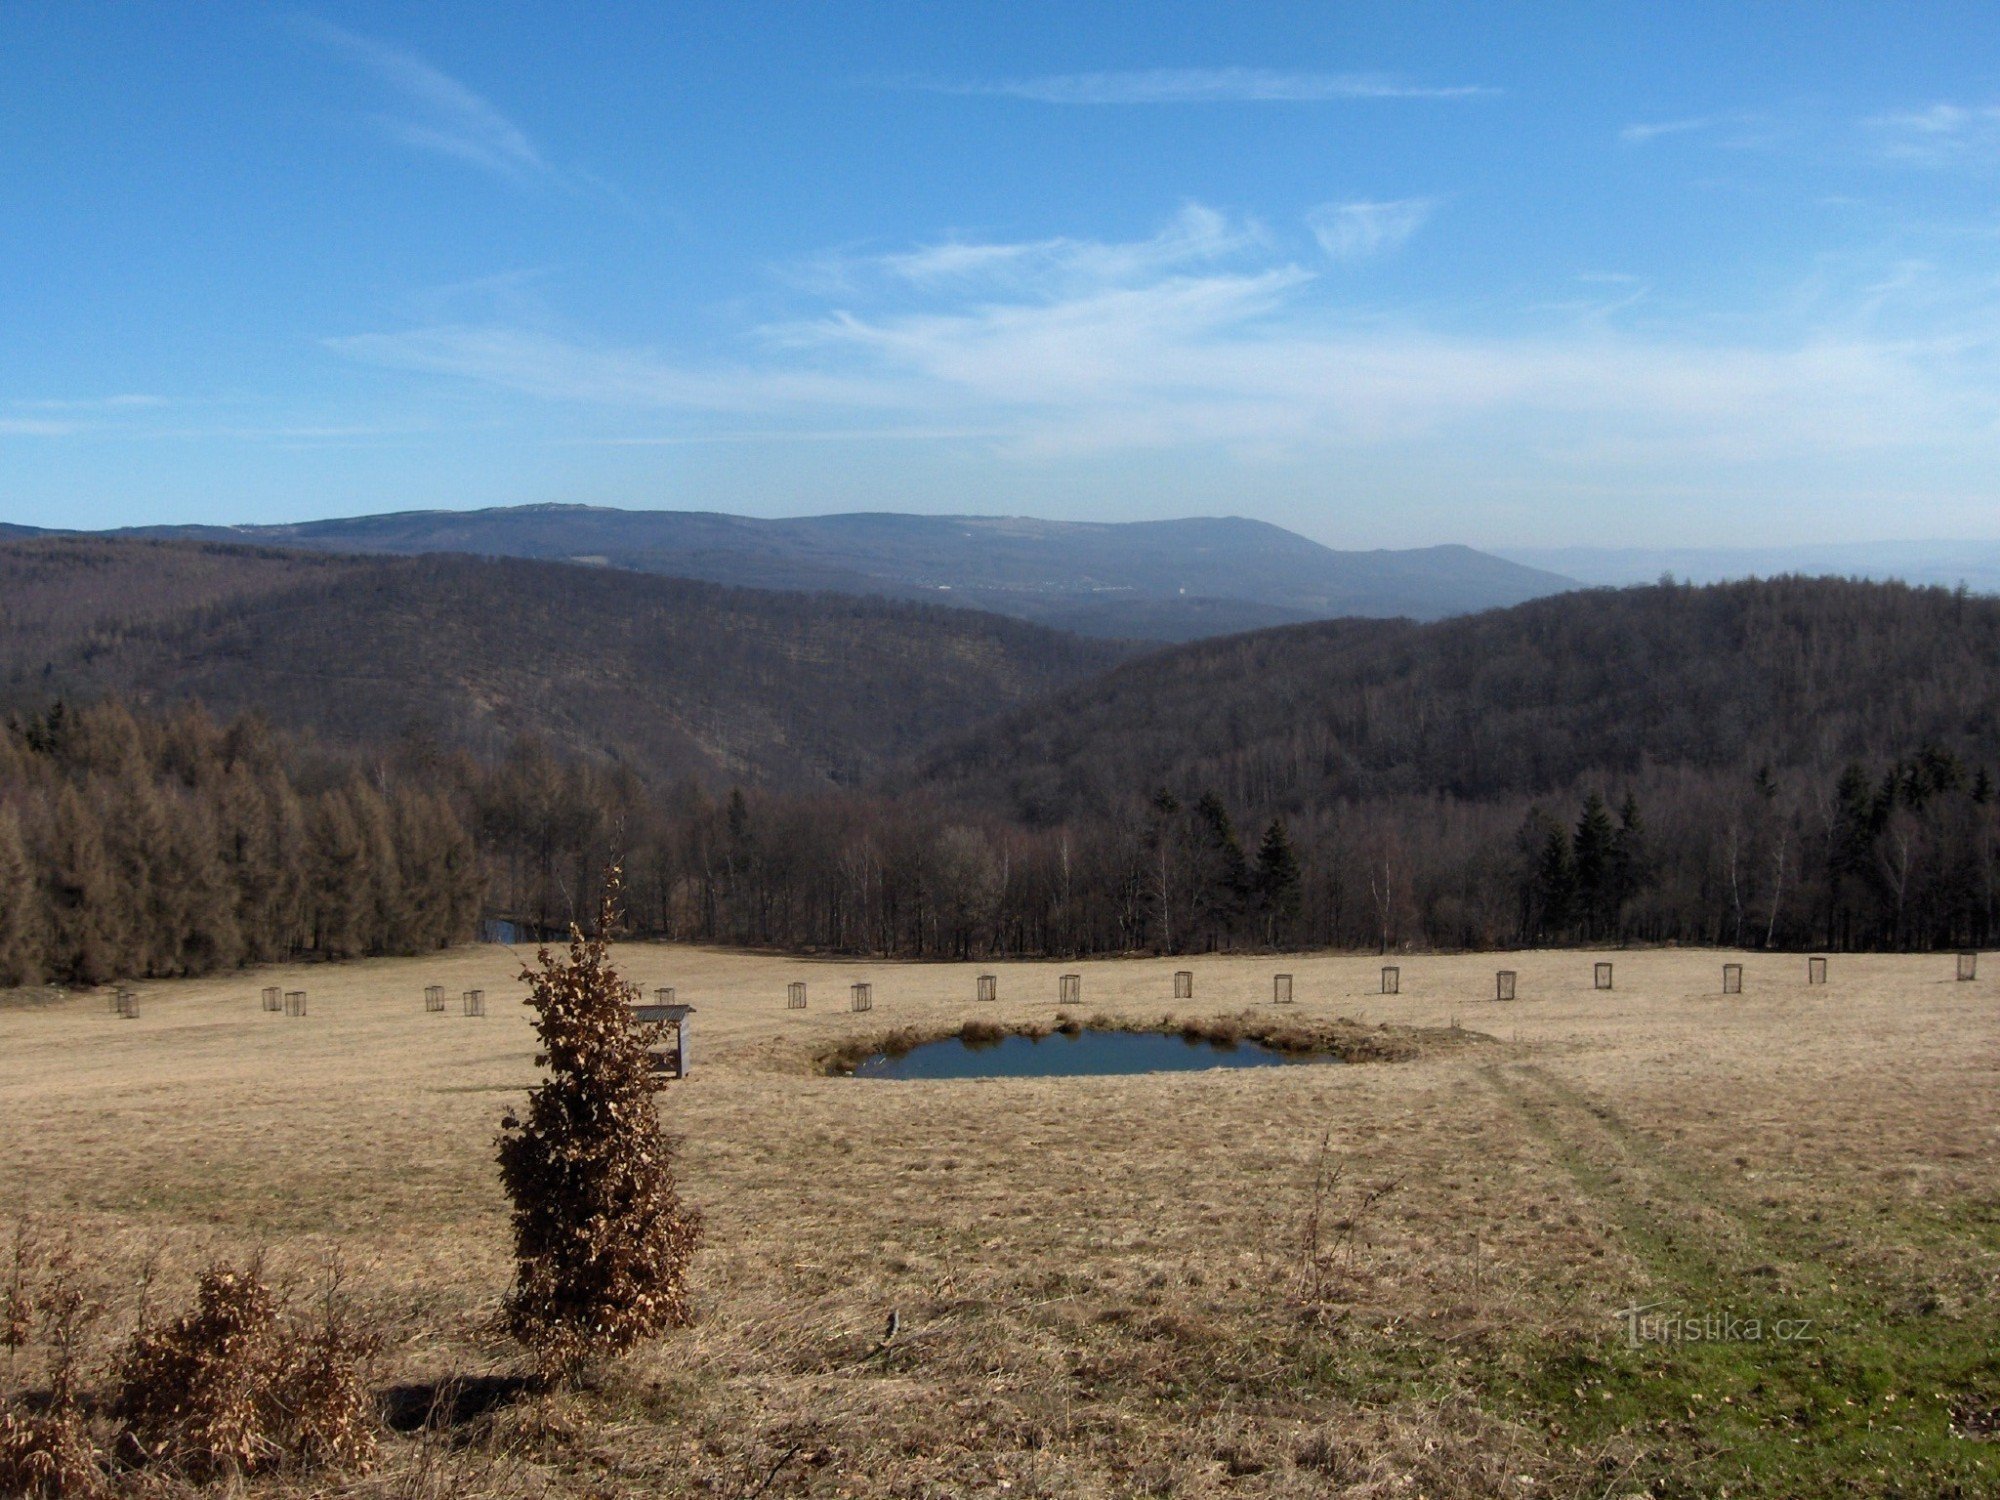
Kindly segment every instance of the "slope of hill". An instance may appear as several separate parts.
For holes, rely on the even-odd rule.
[[[1290,621],[1351,615],[1431,619],[1519,602],[1572,587],[1569,579],[1454,545],[1405,551],[1338,552],[1272,525],[1235,517],[1117,524],[868,513],[779,520],[701,513],[544,505],[470,512],[417,512],[276,526],[149,528],[143,534],[353,552],[428,553],[444,551],[566,560],[739,585],[918,598],[999,612],[1081,632],[1116,638],[1192,639]]]
[[[333,555],[233,546],[42,534],[38,537],[0,542],[0,674],[51,669],[58,658],[85,649],[102,650],[140,627],[161,624],[192,611],[345,576],[360,560]]]
[[[1409,795],[1471,800],[1524,797],[1681,768],[1760,768],[1811,770],[1830,781],[1847,758],[1901,757],[1926,744],[1986,764],[2000,754],[2000,601],[1893,585],[1788,578],[1758,583],[1582,592],[1443,623],[1343,621],[1289,627],[1157,653],[931,750],[920,779],[967,802],[1041,824],[1135,801],[1161,786],[1187,796],[1213,787],[1235,808],[1292,814],[1324,811],[1340,803]]]
[[[1129,655],[1131,646],[1074,637],[987,613],[870,599],[746,590],[588,567],[508,559],[323,557],[182,543],[54,537],[0,546],[0,593],[10,612],[0,636],[0,694],[20,706],[61,694],[114,694],[148,706],[198,699],[220,713],[255,710],[281,726],[308,728],[339,744],[381,745],[411,732],[490,754],[525,732],[592,759],[621,761],[655,781],[680,775],[798,789],[863,782],[938,733],[1077,681]]]

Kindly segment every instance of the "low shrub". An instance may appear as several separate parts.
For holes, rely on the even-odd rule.
[[[259,1472],[290,1462],[304,1467],[364,1464],[374,1451],[373,1422],[364,1371],[374,1345],[351,1326],[338,1299],[337,1278],[332,1279],[322,1316],[309,1326],[284,1317],[255,1260],[243,1272],[217,1265],[200,1277],[193,1309],[163,1326],[140,1325],[120,1361],[113,1411],[122,1424],[121,1444],[133,1464],[169,1466],[196,1480]]]
[[[38,1412],[21,1409],[0,1410],[0,1495],[19,1496],[27,1500],[93,1500],[109,1494],[98,1452],[76,1403],[69,1401]]]
[[[102,1302],[86,1288],[71,1236],[48,1240],[25,1218],[16,1223],[5,1282],[0,1285],[0,1345],[5,1351],[10,1388],[25,1352],[48,1384],[32,1401],[17,1388],[0,1392],[0,1495],[32,1497],[36,1500],[91,1500],[107,1493],[99,1451],[87,1424],[78,1387],[83,1339],[105,1310]]]

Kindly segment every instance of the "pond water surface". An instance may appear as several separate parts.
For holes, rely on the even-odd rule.
[[[855,1077],[897,1079],[940,1079],[1115,1075],[1276,1066],[1339,1060],[1328,1055],[1283,1053],[1254,1042],[1217,1043],[1170,1034],[1088,1030],[1075,1034],[1057,1033],[1037,1039],[1013,1034],[992,1042],[969,1042],[957,1037],[922,1044],[898,1056],[877,1055],[856,1066]]]

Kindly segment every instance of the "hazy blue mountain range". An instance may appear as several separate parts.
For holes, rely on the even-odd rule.
[[[1356,552],[1337,551],[1275,526],[1238,517],[1111,523],[867,513],[775,520],[706,513],[539,505],[466,512],[424,511],[282,525],[148,527],[136,534],[336,551],[412,554],[449,552],[581,562],[741,586],[875,595],[964,605],[1096,636],[1178,641],[1312,619],[1354,615],[1432,619],[1527,601],[1575,586],[1570,579],[1459,546]]]
[[[2000,542],[1929,540],[1749,548],[1506,548],[1499,555],[1529,566],[1558,571],[1585,584],[1617,586],[1654,582],[1667,572],[1685,582],[1706,583],[1789,574],[1852,577],[1954,587],[1962,583],[1977,592],[2000,592]]]

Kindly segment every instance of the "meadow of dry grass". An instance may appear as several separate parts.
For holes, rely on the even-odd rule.
[[[475,1382],[455,1420],[390,1440],[371,1474],[258,1481],[275,1492],[386,1495],[1355,1495],[1982,1494],[2000,1492],[2000,1088],[2000,983],[1954,983],[1951,956],[1834,957],[1829,986],[1807,988],[1804,957],[1667,951],[1402,958],[1402,994],[1380,996],[1374,958],[1286,957],[998,965],[999,1002],[974,1002],[974,966],[851,964],[636,945],[619,950],[624,971],[696,1005],[692,1077],[661,1096],[710,1235],[696,1266],[698,1320],[573,1395],[483,1406]],[[102,994],[0,1008],[0,1203],[76,1233],[97,1275],[115,1286],[160,1254],[159,1296],[179,1299],[207,1259],[260,1248],[303,1287],[330,1254],[385,1343],[378,1381],[420,1406],[435,1383],[519,1372],[520,1356],[486,1330],[511,1270],[493,1147],[498,1119],[536,1077],[516,953],[500,948],[146,986],[137,1020],[114,1019]],[[1300,1017],[1468,1029],[1486,1037],[1394,1062],[1112,1078],[896,1082],[820,1076],[813,1060],[858,1033],[1052,1021],[1061,971],[1083,974],[1082,1016],[1221,1016],[1268,1005],[1273,970],[1294,973]],[[1759,1319],[1760,1337],[1628,1344],[1616,1309]],[[306,1018],[262,1014],[264,983],[308,991]],[[1495,968],[1519,971],[1519,999],[1492,1001]],[[847,984],[873,982],[874,1011],[849,1015]],[[1721,964],[1741,957],[1743,995],[1721,996]],[[459,1015],[459,990],[486,990],[486,1018]],[[1591,989],[1598,957],[1615,959],[1616,990]],[[809,1010],[786,1010],[790,979],[809,982]],[[428,983],[448,987],[447,1013],[424,1013]],[[1180,967],[1195,972],[1195,999],[1170,999]]]

